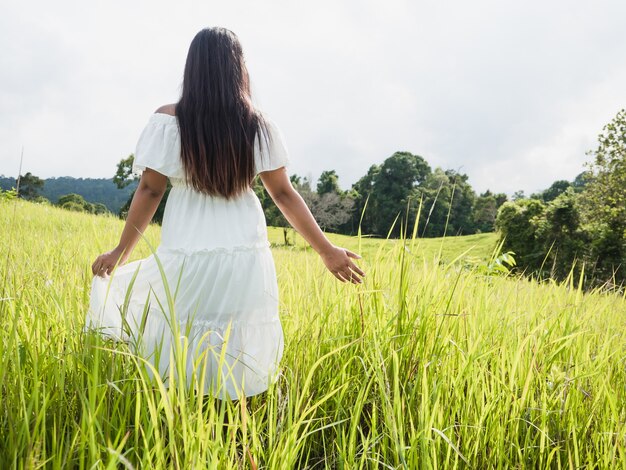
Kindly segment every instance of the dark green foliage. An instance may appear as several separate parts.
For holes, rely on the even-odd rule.
[[[16,187],[18,191],[18,197],[28,200],[33,200],[39,196],[44,186],[45,181],[29,172],[19,178],[19,182],[14,182]]]
[[[420,188],[420,193],[422,204],[422,208],[419,226],[419,232],[420,236],[430,237],[437,236],[443,233],[446,227],[446,221],[448,217],[449,204],[452,194],[452,190],[449,179],[445,173],[441,168],[436,168],[426,179]]]
[[[166,204],[169,193],[172,187],[168,179],[166,190],[159,204],[151,221],[153,223],[162,224]],[[132,192],[127,200],[118,212],[119,217],[126,218],[135,193],[136,187]]]
[[[473,212],[476,196],[468,181],[468,176],[452,170],[443,170],[437,167],[427,178],[420,189],[423,200],[419,232],[422,236],[435,237],[446,235],[458,235],[475,233],[475,226]]]
[[[130,154],[126,159],[122,159],[118,164],[115,176],[113,177],[113,181],[118,188],[122,189],[131,184],[139,181],[139,177],[138,177],[132,173],[132,167],[134,160],[134,155]]]
[[[545,257],[543,264],[542,274],[554,279],[565,279],[573,267],[575,275],[579,275],[584,261],[588,254],[586,250],[589,239],[587,232],[581,227],[580,206],[580,201],[573,189],[569,188],[548,204],[542,218],[538,220],[537,235]]]
[[[451,192],[452,196],[449,204],[451,205],[450,212],[450,216],[446,233],[452,235],[465,235],[475,233],[473,218],[473,213],[476,195],[472,187],[468,182],[468,175],[459,173],[454,170],[446,170],[445,173],[448,178],[448,185],[452,188]]]
[[[518,266],[522,269],[538,270],[541,266],[545,255],[538,232],[539,224],[545,212],[545,206],[541,201],[534,199],[521,199],[503,204],[498,211],[496,222],[496,227],[504,241],[502,251],[513,252]]]
[[[407,226],[412,228],[416,214],[419,197],[417,189],[426,179],[431,172],[430,166],[422,157],[408,152],[397,152],[385,160],[373,179],[373,190],[370,194],[370,209],[374,215],[372,222],[371,231],[380,236],[386,236],[389,232],[392,237],[400,235],[401,225],[400,220],[408,219]],[[399,221],[394,225],[395,218]]]
[[[548,202],[552,201],[565,192],[571,185],[570,181],[562,180],[557,180],[547,189],[542,192],[541,196],[544,202],[548,203]]]
[[[522,190],[518,190],[514,192],[512,196],[512,200],[515,201],[526,198],[525,192]]]
[[[289,245],[291,244],[288,237],[291,226],[282,213],[275,204],[262,183],[259,177],[254,179],[253,188],[259,200],[263,209],[265,216],[267,225],[277,227],[283,228],[284,244]],[[310,183],[305,179],[295,174],[290,176],[290,180],[295,189],[299,191],[301,195],[305,194],[310,191]]]
[[[58,203],[59,206],[67,210],[82,212],[86,212],[94,214],[102,214],[108,212],[107,207],[100,203],[90,203],[87,201],[79,194],[72,193],[63,196],[59,198]]]
[[[136,182],[130,184],[122,189],[118,189],[112,178],[97,178],[99,179],[89,178],[58,177],[45,179],[45,184],[40,194],[52,202],[57,202],[59,197],[67,194],[74,193],[81,195],[87,201],[93,203],[103,203],[111,213],[117,213],[125,203],[136,187]],[[0,176],[0,187],[4,190],[8,190],[15,186],[16,182],[15,178],[5,177]]]
[[[593,156],[593,160],[587,164],[588,172],[585,178],[586,184],[582,193],[582,205],[583,215],[591,235],[595,269],[606,279],[612,278],[614,282],[626,282],[626,110],[621,109],[612,121],[605,126],[598,138],[598,147],[588,155]]]
[[[490,207],[484,208],[482,204],[483,213],[476,218],[474,211],[476,195],[468,181],[468,176],[455,171],[438,168],[433,171],[422,157],[405,152],[396,152],[380,166],[372,165],[367,174],[354,184],[352,188],[354,203],[349,227],[343,226],[346,233],[356,234],[360,221],[362,234],[397,237],[401,229],[408,233],[412,233],[416,217],[421,204],[420,218],[417,235],[429,237],[475,233],[477,229],[481,231],[493,230],[495,211],[508,197],[504,194],[493,195],[489,192],[485,193],[491,198]],[[476,219],[481,220],[479,228],[476,223]],[[389,232],[394,221],[395,227]]]
[[[504,193],[497,193],[493,195],[495,197],[496,201],[496,205],[498,209],[508,200],[508,196]],[[485,194],[491,194],[489,190],[487,190]]]
[[[52,201],[58,201],[58,198],[66,194],[73,193],[79,194],[87,201],[93,203],[102,203],[111,213],[117,213],[126,200],[136,187],[136,184],[132,184],[122,189],[118,189],[111,179],[99,178],[100,179],[86,178],[60,177],[46,179],[46,184],[43,194]]]
[[[575,191],[578,192],[582,191],[586,186],[591,176],[591,174],[587,171],[583,171],[575,177],[575,178],[571,184]]]
[[[626,279],[626,235],[617,221],[613,221],[605,224],[594,224],[588,227],[590,241],[590,266],[599,282],[600,283],[605,283],[609,286],[625,285]]]
[[[495,221],[498,209],[496,198],[492,194],[486,195],[484,194],[476,198],[473,213],[473,221],[475,230],[481,233],[494,231],[495,226]]]
[[[358,180],[352,187],[355,202],[353,207],[352,214],[350,221],[350,230],[348,233],[353,234],[357,233],[360,225],[363,234],[369,234],[373,233],[373,228],[375,217],[372,207],[372,203],[371,198],[374,191],[374,182],[380,170],[380,165],[372,165],[368,170],[367,174]]]
[[[328,171],[323,171],[320,176],[317,185],[316,191],[319,196],[329,193],[341,194],[342,192],[339,186],[338,181],[338,177],[335,170],[330,170]]]
[[[130,154],[127,158],[123,159],[118,163],[115,176],[113,177],[113,181],[119,190],[129,187],[133,188],[126,201],[121,207],[118,212],[118,215],[123,218],[126,218],[132,202],[139,179],[140,178],[132,174],[132,168],[134,160],[134,155]],[[158,206],[152,219],[152,222],[160,224],[162,223],[166,204],[169,193],[172,187],[168,178],[166,191]]]

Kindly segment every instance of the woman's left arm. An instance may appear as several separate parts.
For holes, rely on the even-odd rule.
[[[167,184],[167,177],[147,167],[142,173],[140,181],[132,200],[124,228],[118,245],[112,250],[98,256],[92,265],[92,274],[104,277],[111,274],[116,264],[124,264],[129,257],[144,231],[153,217],[166,190]]]

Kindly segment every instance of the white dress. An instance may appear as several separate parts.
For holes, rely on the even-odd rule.
[[[180,153],[180,138],[176,117],[157,113],[151,116],[137,143],[133,171],[138,174],[148,167],[168,177],[173,185],[166,204],[161,231],[161,243],[150,257],[120,266],[109,278],[93,277],[86,328],[96,328],[104,334],[130,343],[137,353],[153,365],[167,385],[171,372],[176,370],[175,362],[170,360],[170,350],[176,348],[174,338],[178,338],[187,386],[192,384],[221,398],[235,398],[262,393],[275,380],[283,350],[283,333],[278,313],[278,289],[274,263],[267,236],[266,222],[260,202],[252,189],[232,200],[205,195],[186,185]],[[279,168],[289,163],[287,150],[278,127],[268,119],[269,145],[257,137],[254,154],[256,173]]]

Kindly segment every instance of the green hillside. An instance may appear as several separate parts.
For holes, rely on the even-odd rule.
[[[125,204],[136,187],[138,183],[134,182],[122,189],[117,188],[112,178],[85,178],[63,177],[47,178],[42,189],[40,194],[55,204],[60,197],[72,193],[78,194],[84,197],[87,202],[94,203],[101,203],[105,205],[109,211],[115,214],[119,212],[120,208]],[[16,186],[16,182],[14,178],[0,176],[0,189],[8,190]]]
[[[391,251],[394,246],[406,244],[408,250],[418,258],[433,261],[434,257],[439,257],[443,263],[455,260],[459,256],[463,255],[462,261],[470,263],[476,263],[488,261],[497,245],[497,234],[490,233],[440,238],[427,238],[419,239],[413,242],[394,239],[362,238],[330,233],[328,237],[335,245],[342,246],[360,254],[364,257],[373,257],[381,250]],[[288,232],[288,239],[292,246],[286,247],[284,243],[283,228],[269,227],[268,232],[268,237],[273,246],[277,249],[288,250],[312,250],[301,236],[291,228]]]

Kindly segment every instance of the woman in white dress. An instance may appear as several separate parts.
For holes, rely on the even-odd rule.
[[[249,80],[240,44],[235,34],[223,28],[209,28],[198,32],[190,46],[185,67],[181,98],[177,103],[161,107],[150,118],[137,143],[133,170],[141,175],[119,243],[114,249],[98,256],[92,265],[93,279],[87,327],[96,328],[106,335],[129,342],[139,354],[151,363],[165,381],[175,364],[170,364],[170,349],[174,347],[183,352],[182,368],[188,384],[195,384],[201,392],[226,399],[235,399],[264,392],[275,378],[283,350],[283,334],[278,313],[278,291],[274,264],[267,237],[266,221],[260,203],[251,186],[257,174],[282,213],[320,256],[331,273],[342,282],[361,283],[364,273],[351,259],[360,256],[330,243],[318,226],[303,200],[292,186],[285,168],[290,161],[282,136],[276,124],[253,107],[251,102]],[[149,258],[125,264],[163,198],[168,178],[172,184],[163,219],[160,245]]]

